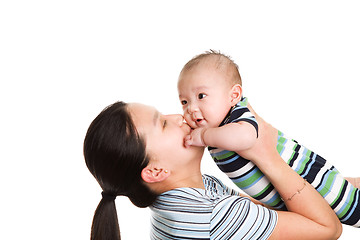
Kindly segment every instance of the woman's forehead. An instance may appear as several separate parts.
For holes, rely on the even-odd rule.
[[[151,106],[146,105],[138,103],[131,103],[127,106],[129,107],[129,111],[132,116],[134,123],[135,124],[137,128],[150,127],[151,127],[155,126],[159,118],[160,114],[157,110],[157,109]]]
[[[154,108],[154,107],[139,103],[130,103],[128,104],[129,110],[130,112],[134,114],[143,113],[150,114],[158,111]]]

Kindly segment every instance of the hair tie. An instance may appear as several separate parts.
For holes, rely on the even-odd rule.
[[[102,194],[102,197],[104,200],[113,201],[116,199],[116,195],[105,193],[104,191],[100,194]]]

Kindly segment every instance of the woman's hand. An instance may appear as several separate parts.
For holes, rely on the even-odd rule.
[[[251,148],[241,151],[236,152],[243,157],[255,163],[253,164],[260,165],[265,164],[264,160],[268,162],[274,159],[274,155],[275,156],[279,155],[276,149],[278,130],[273,127],[269,124],[265,122],[261,119],[258,120],[259,126],[258,137],[254,145]]]

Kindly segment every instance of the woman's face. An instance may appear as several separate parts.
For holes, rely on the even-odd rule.
[[[191,147],[186,148],[184,144],[184,138],[190,133],[191,129],[189,125],[185,123],[182,115],[164,115],[158,112],[155,108],[141,104],[135,103],[131,103],[127,106],[132,117],[135,125],[139,134],[145,138],[147,151],[150,155],[151,161],[160,162],[164,168],[165,167],[170,170],[175,170],[181,167],[190,167],[188,163],[199,165],[204,149],[205,148]]]

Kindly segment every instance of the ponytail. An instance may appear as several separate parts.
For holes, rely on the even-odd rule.
[[[95,211],[91,229],[91,240],[119,240],[121,239],[120,235],[120,231],[115,203],[116,201],[102,198],[100,202]]]
[[[84,142],[84,156],[87,167],[103,189],[102,198],[95,212],[91,230],[91,240],[120,240],[120,228],[118,222],[115,200],[116,196],[122,195],[128,197],[135,206],[139,207],[146,207],[152,204],[158,196],[148,188],[144,183],[141,177],[141,171],[149,164],[149,158],[146,152],[146,146],[144,141],[139,135],[133,122],[130,114],[127,109],[127,104],[122,102],[117,102],[104,109],[93,121],[89,127]]]

